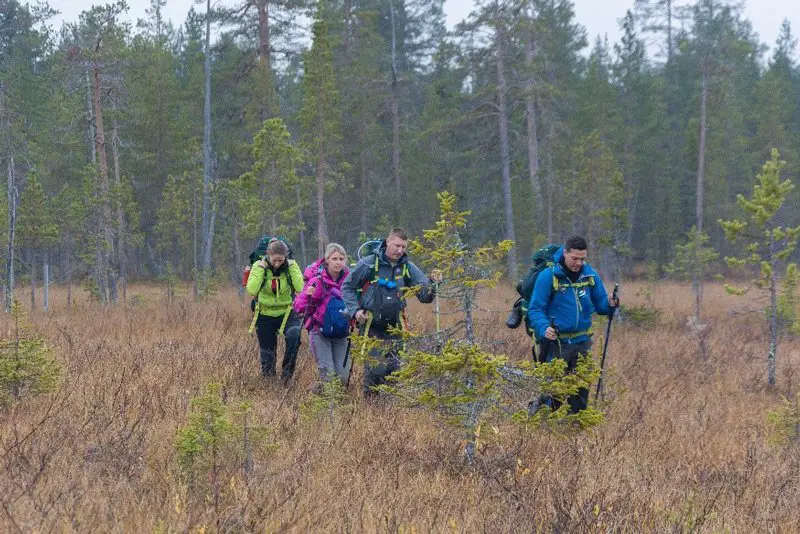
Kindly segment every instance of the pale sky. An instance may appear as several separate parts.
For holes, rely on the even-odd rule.
[[[744,14],[752,23],[762,42],[772,47],[783,19],[788,19],[791,23],[795,35],[800,34],[800,0],[748,0],[745,6]],[[574,0],[577,21],[587,28],[590,46],[598,35],[607,36],[612,44],[617,41],[620,35],[617,21],[624,16],[626,10],[632,8],[634,0]],[[62,21],[76,21],[80,12],[95,4],[105,3],[98,0],[51,0],[50,4],[62,13],[51,22],[55,27],[59,27]],[[445,9],[448,25],[451,28],[469,14],[473,5],[473,0],[445,0]],[[167,0],[165,16],[177,26],[183,22],[190,7],[195,4],[195,0]],[[149,5],[149,0],[128,0],[129,9],[128,18],[132,23],[145,16],[145,10]],[[205,0],[194,8],[202,13],[205,9]],[[235,0],[213,0],[225,3],[233,4]],[[678,0],[679,5],[691,2]]]

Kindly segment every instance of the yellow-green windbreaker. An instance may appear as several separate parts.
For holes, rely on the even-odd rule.
[[[292,303],[293,294],[301,292],[304,283],[301,271],[298,265],[294,260],[288,259],[286,264],[279,271],[276,277],[270,268],[265,269],[259,265],[260,260],[252,265],[246,288],[247,293],[253,296],[257,296],[260,314],[272,317],[278,317],[284,315]],[[273,292],[273,279],[275,279],[276,292]],[[294,292],[290,287],[291,282]]]

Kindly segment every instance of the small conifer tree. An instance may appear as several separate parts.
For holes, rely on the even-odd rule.
[[[771,159],[764,164],[757,178],[752,197],[748,199],[739,194],[736,201],[746,214],[745,218],[719,221],[729,242],[743,243],[745,253],[744,257],[725,257],[726,262],[733,267],[758,266],[758,274],[749,288],[743,289],[725,286],[731,293],[744,294],[753,287],[762,292],[767,301],[761,303],[761,309],[767,313],[769,332],[768,365],[768,384],[773,387],[776,382],[777,354],[779,339],[779,294],[778,271],[782,262],[787,261],[795,249],[800,232],[800,226],[786,228],[778,223],[777,215],[794,186],[789,179],[781,181],[780,174],[787,163],[779,159],[779,152],[773,148]],[[795,268],[789,265],[787,272],[791,278]]]
[[[603,416],[592,408],[568,417],[566,404],[556,411],[542,410],[534,414],[527,413],[528,404],[533,396],[548,395],[562,401],[595,381],[600,374],[591,358],[582,360],[575,374],[566,375],[566,363],[562,360],[535,365],[530,362],[514,362],[481,346],[476,334],[474,316],[479,290],[496,286],[501,275],[500,264],[513,243],[505,241],[492,246],[473,248],[462,241],[461,234],[467,227],[468,211],[457,212],[455,196],[447,192],[438,194],[441,213],[434,229],[424,231],[423,240],[411,242],[411,251],[427,267],[442,271],[444,281],[437,289],[438,298],[458,301],[461,318],[452,325],[431,334],[423,335],[402,332],[405,348],[400,355],[404,365],[388,378],[388,383],[380,388],[413,406],[422,406],[431,410],[457,429],[466,444],[465,455],[468,462],[473,460],[482,424],[502,420],[511,420],[527,425],[539,425],[557,420],[574,419],[580,427],[595,425]],[[355,354],[379,346],[381,341],[357,336],[354,340]]]
[[[248,477],[254,468],[256,458],[275,448],[269,441],[269,433],[266,427],[253,424],[252,406],[245,402],[235,405],[226,403],[222,395],[222,385],[217,383],[206,386],[204,393],[192,399],[187,424],[177,431],[175,445],[180,472],[188,487],[190,499],[211,502],[216,516],[227,495],[225,491],[232,490],[238,477]]]
[[[0,405],[7,405],[22,398],[47,392],[55,388],[60,377],[60,367],[52,355],[52,350],[43,339],[31,333],[25,322],[25,316],[19,303],[15,300],[12,304],[11,311],[12,317],[11,330],[0,341]]]

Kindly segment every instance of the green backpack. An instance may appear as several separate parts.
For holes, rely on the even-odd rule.
[[[518,328],[524,319],[529,335],[533,333],[531,325],[529,324],[528,315],[529,300],[533,291],[539,274],[548,267],[555,265],[555,255],[562,246],[555,244],[548,244],[535,251],[531,258],[531,266],[525,276],[517,282],[516,287],[519,298],[515,301],[506,323],[507,327],[513,329]]]

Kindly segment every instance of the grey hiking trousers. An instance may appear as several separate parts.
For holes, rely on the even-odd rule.
[[[329,380],[335,376],[338,376],[345,388],[348,384],[352,363],[352,361],[348,354],[349,342],[348,338],[333,338],[327,337],[321,334],[318,328],[314,328],[308,332],[311,350],[315,357],[321,379],[325,381]]]

